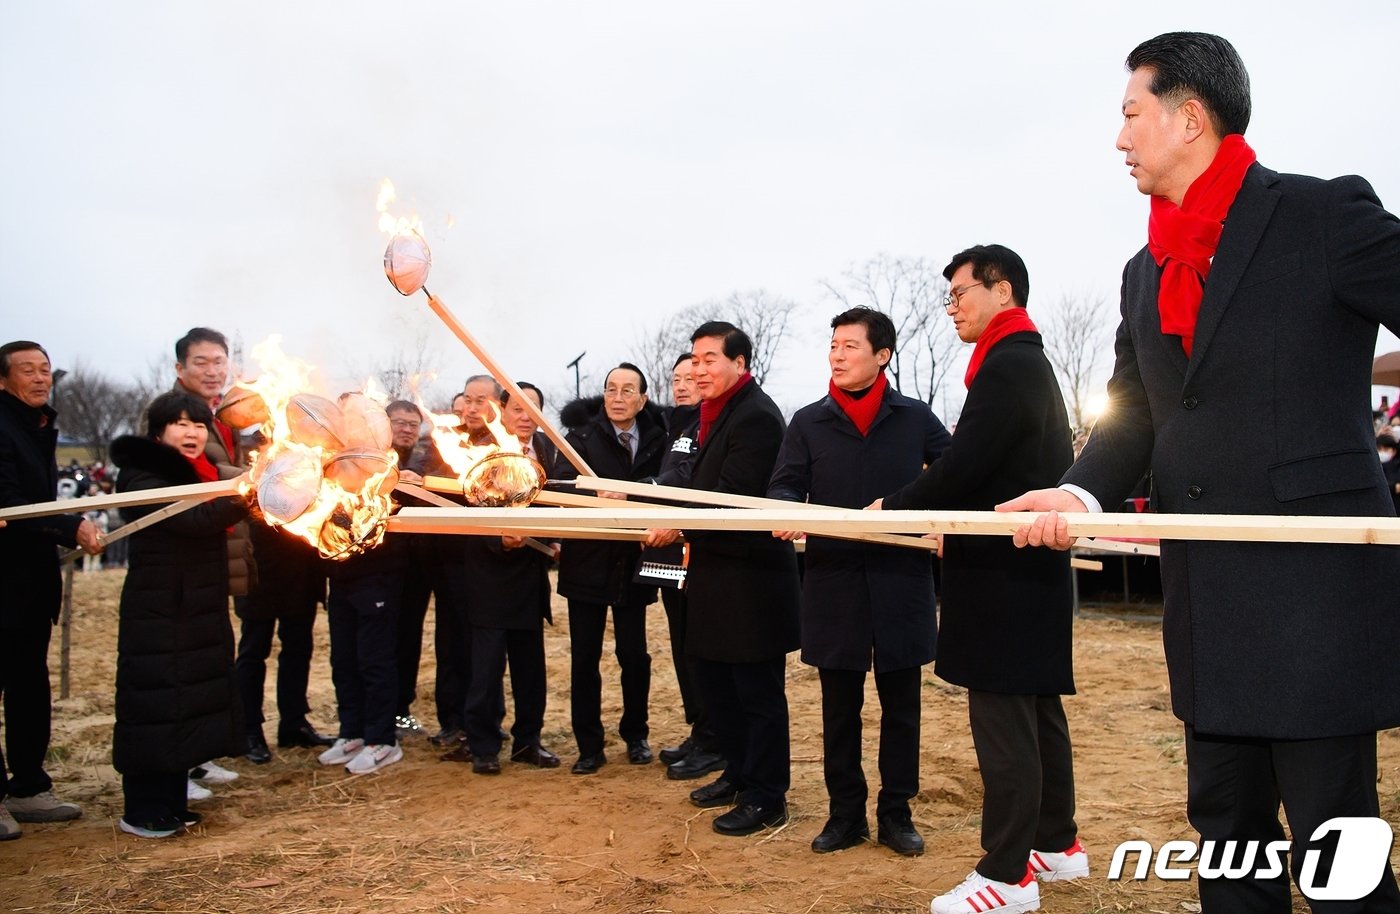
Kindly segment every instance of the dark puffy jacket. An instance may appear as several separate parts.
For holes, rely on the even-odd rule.
[[[570,428],[566,438],[598,477],[634,481],[656,476],[668,442],[660,409],[649,402],[635,418],[639,445],[634,459],[618,440],[614,427],[600,408],[602,398],[593,397],[567,404],[561,412],[561,420]],[[656,588],[639,586],[631,583],[641,551],[640,543],[570,539],[561,546],[558,586],[559,594],[567,599],[611,605],[644,605],[657,601]],[[576,479],[577,471],[565,461],[560,461],[554,475],[560,479]]]
[[[179,772],[211,759],[240,753],[241,723],[233,671],[234,643],[228,608],[227,528],[248,514],[242,500],[229,497],[216,499],[155,524],[130,537],[129,568],[120,600],[113,765],[122,773]],[[199,482],[192,465],[174,449],[148,439],[126,436],[112,442],[111,457],[121,470],[116,487],[121,492]],[[162,507],[158,504],[122,510],[123,519],[128,522]]]

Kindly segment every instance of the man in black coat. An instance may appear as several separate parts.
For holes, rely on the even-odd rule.
[[[571,720],[580,755],[571,772],[591,775],[606,763],[599,668],[608,609],[612,608],[616,657],[619,665],[624,708],[618,731],[626,743],[629,763],[648,764],[653,758],[648,739],[648,709],[651,658],[647,650],[645,623],[646,607],[657,600],[656,587],[633,583],[641,548],[637,543],[570,539],[562,545],[557,589],[568,600],[571,658]],[[635,481],[656,475],[668,440],[659,409],[648,403],[646,378],[637,366],[625,362],[609,371],[605,379],[602,409],[580,424],[575,417],[581,407],[571,403],[560,416],[570,429],[566,438],[599,477]],[[578,472],[571,466],[560,466],[559,479],[574,479]]]
[[[905,856],[921,855],[925,844],[912,823],[909,801],[918,793],[921,667],[934,659],[936,620],[931,556],[923,550],[808,536],[802,585],[802,660],[819,669],[822,697],[824,772],[829,798],[829,820],[811,845],[818,854],[849,848],[870,838],[865,809],[868,793],[861,762],[862,713],[866,675],[873,663],[881,710],[879,761],[881,784],[877,802],[877,840]],[[768,489],[770,498],[859,509],[894,485],[911,482],[944,451],[951,436],[926,404],[894,391],[883,374],[897,343],[895,326],[886,314],[867,308],[855,308],[834,316],[829,356],[831,375],[829,395],[797,411],[788,427]],[[791,541],[802,534],[787,530],[773,535]]]
[[[4,583],[0,605],[0,686],[5,710],[5,752],[0,754],[0,795],[5,807],[0,813],[0,840],[18,838],[21,830],[14,820],[36,822],[65,821],[82,815],[77,805],[58,801],[51,792],[52,782],[43,767],[50,740],[51,700],[47,655],[52,629],[59,616],[62,589],[57,546],[80,546],[91,555],[101,552],[96,526],[90,521],[77,514],[13,521],[0,530],[0,578]],[[0,508],[55,500],[57,496],[56,412],[48,403],[53,381],[48,355],[38,343],[17,340],[0,347]]]
[[[799,591],[796,557],[791,544],[760,532],[686,532],[691,549],[687,583],[686,651],[694,660],[706,708],[710,711],[727,765],[717,780],[690,793],[692,802],[703,808],[737,805],[714,820],[713,828],[720,834],[740,836],[787,822],[786,794],[790,784],[789,722],[785,688],[785,656],[799,645]],[[691,489],[755,496],[765,495],[783,437],[784,421],[780,410],[748,373],[753,347],[748,335],[728,322],[710,321],[692,334],[694,372],[702,401],[697,439],[701,445],[692,468]],[[648,530],[648,545],[661,546],[675,542],[678,530]]]
[[[1394,511],[1375,449],[1369,386],[1378,325],[1400,331],[1400,221],[1383,209],[1367,182],[1355,175],[1330,181],[1276,173],[1258,164],[1243,137],[1250,115],[1249,79],[1230,42],[1204,33],[1167,33],[1143,43],[1128,56],[1129,76],[1118,142],[1141,192],[1152,197],[1148,244],[1126,266],[1108,411],[1058,489],[1031,492],[1003,508],[1051,512],[1016,534],[1017,542],[1070,547],[1067,525],[1057,514],[1115,505],[1149,466],[1155,477],[1154,508],[1170,513],[1374,516]],[[1182,541],[1162,543],[1163,634],[1174,713],[1185,722],[1189,819],[1203,839],[1221,843],[1281,840],[1280,801],[1293,834],[1292,873],[1304,894],[1316,898],[1318,867],[1307,875],[1304,862],[1345,840],[1319,827],[1335,817],[1378,817],[1376,731],[1400,725],[1400,623],[1387,582],[1400,578],[1400,552],[1395,547]],[[1289,881],[1283,873],[1271,878],[1201,879],[1199,889],[1204,912],[1291,911]],[[1327,911],[1398,911],[1400,892],[1382,850],[1357,901],[1333,900]]]
[[[1087,858],[1077,839],[1071,742],[1060,696],[1074,693],[1071,650],[1072,596],[1068,554],[1045,549],[1020,551],[1006,537],[944,536],[937,676],[967,689],[970,725],[984,789],[981,840],[985,854],[965,881],[932,901],[933,914],[952,914],[1005,907],[1020,911],[1038,908],[1037,871],[1047,880],[1088,876]],[[889,509],[987,510],[1029,486],[1056,481],[1073,460],[1070,429],[1060,390],[1039,335],[1025,310],[1029,284],[1025,265],[1016,253],[1000,245],[979,245],[957,254],[943,271],[951,289],[945,301],[961,341],[976,343],[965,379],[969,390],[950,447],[916,479],[871,506]]]

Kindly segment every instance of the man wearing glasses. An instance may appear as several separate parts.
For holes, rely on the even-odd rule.
[[[599,671],[608,607],[612,608],[616,656],[620,667],[623,709],[618,731],[626,743],[628,762],[639,766],[653,759],[648,740],[648,707],[651,667],[645,632],[646,607],[657,600],[657,588],[632,583],[641,548],[636,542],[568,539],[561,547],[558,592],[567,599],[571,650],[571,721],[580,756],[571,769],[575,775],[595,774],[607,761],[604,751],[605,732],[601,720],[601,677]],[[637,366],[623,361],[606,375],[600,410],[592,398],[567,405],[560,416],[570,429],[567,439],[599,477],[636,481],[657,475],[668,441],[659,409],[648,402],[646,378]],[[561,466],[559,478],[572,479],[578,474],[572,466]]]
[[[933,914],[1034,910],[1040,906],[1037,876],[1048,881],[1088,876],[1087,858],[1077,836],[1071,743],[1060,696],[1074,693],[1071,652],[1072,599],[1069,554],[1045,549],[1018,550],[1007,537],[944,536],[936,676],[968,689],[969,722],[984,788],[981,837],[984,854],[964,882],[932,901]],[[976,344],[964,379],[969,391],[950,445],[917,479],[869,506],[874,509],[987,510],[1028,488],[1055,483],[1073,460],[1070,429],[1060,389],[1036,327],[1027,314],[1028,276],[1023,260],[1007,247],[978,244],[956,255],[943,271],[951,286],[944,304],[962,342]]]

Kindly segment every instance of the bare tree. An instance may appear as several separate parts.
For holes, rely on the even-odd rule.
[[[86,447],[93,460],[105,460],[108,446],[112,439],[123,433],[137,431],[146,402],[136,384],[118,382],[78,361],[62,377],[54,389],[54,404],[59,413],[59,427]]]
[[[347,373],[358,384],[364,383],[365,379],[372,378],[380,385],[389,400],[412,399],[419,394],[427,401],[432,402],[440,398],[441,392],[436,389],[436,371],[442,357],[433,342],[431,327],[421,323],[411,328],[407,335],[399,334],[400,339],[387,354],[371,364],[354,363],[347,366]]]
[[[703,323],[713,320],[727,321],[744,330],[753,343],[753,357],[748,368],[760,385],[773,373],[781,345],[788,332],[791,319],[802,307],[796,302],[762,289],[732,292],[725,299],[714,299],[688,306],[673,313],[659,324],[643,330],[634,338],[631,359],[644,369],[654,390],[653,398],[660,402],[669,402],[669,379],[676,357],[691,350],[690,335]]]
[[[1069,408],[1069,417],[1076,435],[1087,433],[1090,417],[1085,415],[1097,371],[1107,349],[1107,337],[1112,328],[1111,316],[1104,296],[1078,296],[1062,295],[1041,330],[1047,355],[1057,374]]]
[[[925,258],[909,259],[880,254],[862,264],[849,267],[839,281],[821,281],[823,285],[843,308],[863,306],[888,314],[896,326],[897,346],[888,369],[895,388],[932,406],[961,343],[951,322],[945,319],[942,301],[948,287],[939,270]]]

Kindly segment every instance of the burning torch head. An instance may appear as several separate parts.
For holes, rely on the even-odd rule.
[[[519,453],[496,451],[477,461],[466,474],[462,481],[463,489],[469,504],[481,507],[515,507],[529,505],[539,493],[546,479],[542,466],[534,460]]]
[[[384,268],[387,277],[396,290],[405,296],[413,295],[424,286],[431,264],[431,252],[424,238],[416,230],[408,230],[393,235],[384,253]]]

